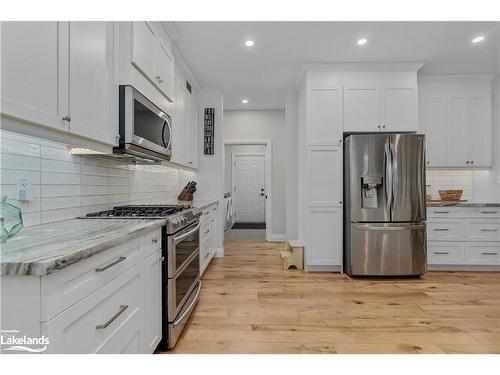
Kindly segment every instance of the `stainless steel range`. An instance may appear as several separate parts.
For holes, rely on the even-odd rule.
[[[200,237],[199,230],[200,226],[199,219],[202,213],[199,209],[184,205],[127,205],[115,207],[109,210],[88,214],[86,218],[114,218],[161,219],[165,220],[165,224],[162,228],[162,329],[163,336],[160,345],[161,350],[170,349],[174,347],[185,325],[199,298],[201,287],[200,275],[199,242]]]

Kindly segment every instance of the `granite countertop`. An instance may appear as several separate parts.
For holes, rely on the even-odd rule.
[[[462,202],[449,202],[444,201],[440,202],[427,202],[427,206],[430,207],[442,207],[446,206],[446,207],[450,206],[463,207],[500,207],[500,203],[484,203]]]
[[[202,210],[212,205],[216,204],[220,201],[216,200],[201,200],[199,201],[194,201],[193,206],[194,207],[198,209]]]
[[[53,223],[24,228],[16,235],[5,243],[0,243],[0,253],[1,275],[31,275],[38,276],[50,274],[86,258],[128,241],[163,225],[165,221],[160,219],[71,219]]]

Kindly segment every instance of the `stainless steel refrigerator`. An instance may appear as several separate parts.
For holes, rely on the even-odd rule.
[[[344,152],[345,216],[344,269],[351,276],[381,276],[420,275],[426,272],[426,213],[425,190],[425,136],[418,134],[408,134],[377,133],[346,136]]]

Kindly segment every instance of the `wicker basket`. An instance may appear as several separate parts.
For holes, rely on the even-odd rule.
[[[464,190],[439,190],[439,195],[440,193],[441,200],[446,201],[459,201],[461,198],[463,191]]]

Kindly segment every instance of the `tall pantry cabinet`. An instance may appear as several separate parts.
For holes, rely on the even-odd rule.
[[[415,132],[418,128],[417,114],[418,110],[418,99],[417,72],[422,64],[404,63],[400,64],[316,64],[305,66],[297,81],[298,101],[298,183],[299,239],[305,243],[305,271],[342,271],[343,253],[343,226],[345,225],[343,215],[343,139],[347,134],[361,132]]]

